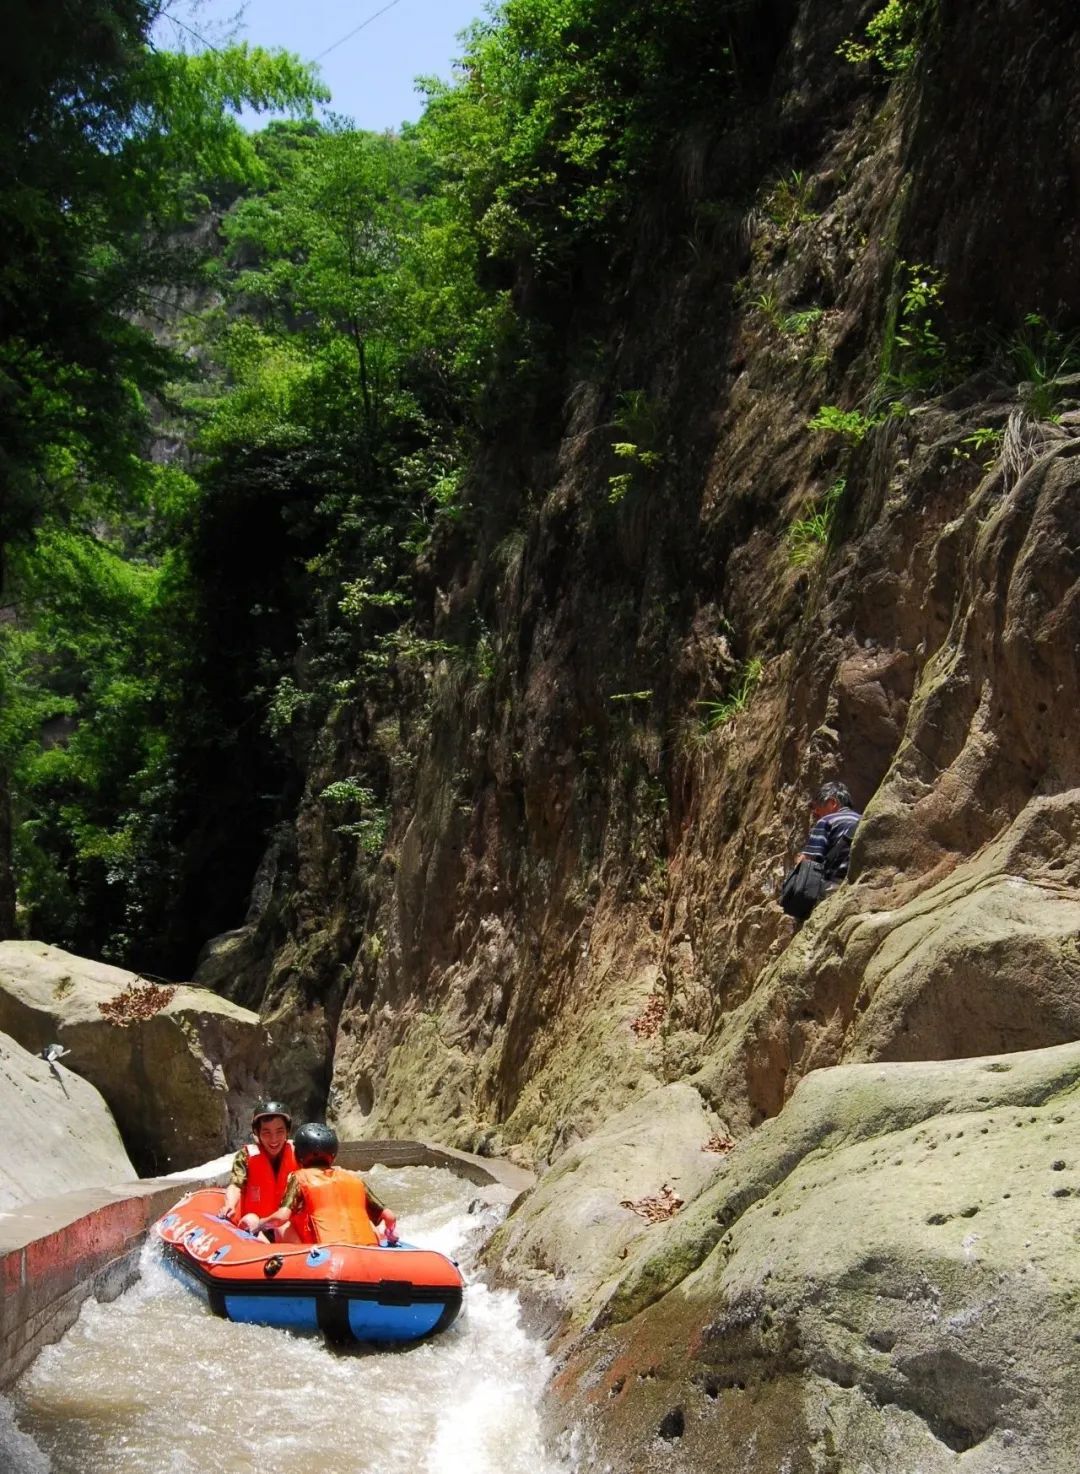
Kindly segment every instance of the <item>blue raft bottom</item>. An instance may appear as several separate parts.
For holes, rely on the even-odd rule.
[[[195,1290],[209,1307],[234,1322],[267,1326],[280,1329],[317,1333],[321,1330],[317,1297],[308,1294],[269,1297],[239,1293],[223,1295],[215,1306],[206,1286],[170,1254],[165,1254],[163,1263],[170,1274],[188,1288]],[[419,1302],[411,1304],[381,1304],[374,1300],[345,1300],[349,1330],[353,1338],[360,1341],[399,1342],[421,1339],[434,1331],[444,1313],[445,1306],[438,1302]]]
[[[405,1341],[424,1337],[434,1330],[445,1309],[440,1303],[420,1303],[409,1305],[381,1305],[374,1301],[347,1301],[349,1330],[355,1339],[365,1341]],[[227,1317],[234,1322],[270,1325],[285,1329],[316,1332],[320,1329],[317,1302],[314,1296],[276,1297],[272,1300],[240,1294],[225,1294],[224,1304]]]

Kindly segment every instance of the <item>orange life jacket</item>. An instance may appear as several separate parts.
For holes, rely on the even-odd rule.
[[[305,1241],[371,1245],[378,1244],[378,1236],[369,1215],[367,1194],[361,1177],[340,1167],[299,1169],[297,1179],[303,1193],[304,1209],[310,1222],[309,1238],[297,1221],[299,1215],[294,1214],[292,1221]]]
[[[241,1193],[240,1214],[255,1213],[264,1218],[272,1214],[280,1207],[289,1175],[297,1170],[298,1166],[291,1141],[287,1141],[275,1166],[259,1145],[247,1144],[247,1178]]]

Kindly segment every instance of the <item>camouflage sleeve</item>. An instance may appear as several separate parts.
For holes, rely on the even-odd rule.
[[[229,1185],[243,1189],[246,1183],[248,1174],[248,1157],[245,1149],[241,1149],[233,1158],[230,1173]]]
[[[280,1207],[286,1209],[292,1214],[303,1207],[303,1189],[298,1181],[295,1173],[291,1173],[287,1180],[284,1194]]]
[[[376,1222],[381,1218],[385,1205],[365,1180],[364,1185],[367,1197],[367,1206],[368,1214],[372,1221]]]

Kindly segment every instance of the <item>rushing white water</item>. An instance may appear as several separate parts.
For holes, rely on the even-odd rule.
[[[0,1469],[21,1474],[200,1474],[219,1469],[238,1474],[514,1474],[554,1474],[572,1467],[544,1447],[537,1408],[550,1368],[543,1350],[521,1327],[516,1296],[471,1283],[457,1323],[435,1339],[402,1350],[330,1352],[319,1339],[222,1321],[166,1270],[155,1248],[143,1249],[141,1280],[117,1301],[104,1305],[88,1301],[77,1323],[59,1343],[45,1350],[17,1385],[9,1410],[0,1401]],[[475,1204],[480,1190],[441,1170],[413,1168],[367,1173],[380,1196],[397,1211],[403,1238],[458,1257],[467,1276],[471,1259],[497,1220],[497,1211]]]

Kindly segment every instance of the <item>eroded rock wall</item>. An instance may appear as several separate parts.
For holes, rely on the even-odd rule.
[[[1002,342],[1033,312],[1065,324],[1080,312],[1075,203],[1080,145],[1077,24],[1065,1],[934,7],[914,70],[896,80],[836,56],[878,7],[778,5],[769,68],[736,129],[690,132],[674,146],[664,193],[643,200],[607,283],[584,289],[562,383],[474,466],[467,534],[446,536],[418,570],[418,656],[401,660],[395,710],[338,709],[319,738],[296,830],[274,840],[246,927],[210,948],[199,977],[264,1014],[297,1109],[328,1109],[347,1133],[423,1131],[464,1147],[509,1148],[548,1162],[648,1088],[689,1077],[736,1135],[776,1113],[807,1070],[846,1059],[933,1057],[1045,1045],[1076,1037],[1080,980],[1072,943],[1076,846],[1076,491],[1080,385],[1051,363],[1052,394],[1035,394]],[[867,814],[856,845],[851,881],[798,936],[775,904],[777,882],[805,830],[807,789],[840,773]],[[914,391],[897,380],[903,261],[942,272],[940,331],[948,337],[952,388]],[[377,769],[391,785],[390,838],[374,874],[316,796],[335,778]],[[789,532],[843,481],[829,541],[793,563]],[[861,410],[860,444],[807,428],[822,403]],[[656,455],[613,497],[614,441],[634,436]],[[728,721],[712,723],[740,688],[748,698]]]
[[[714,1111],[739,1134],[777,1111],[805,1070],[849,1058],[939,1057],[1076,1038],[1080,988],[1074,949],[1076,629],[1077,383],[1056,383],[1051,418],[986,334],[1016,332],[1026,311],[1066,320],[1080,308],[1073,207],[1078,153],[1077,29],[1067,4],[985,4],[937,8],[915,71],[898,81],[839,61],[835,50],[876,8],[858,4],[778,10],[774,67],[736,132],[687,136],[674,151],[667,194],[641,202],[617,304],[583,326],[607,345],[600,361],[571,349],[558,422],[523,419],[475,468],[468,542],[449,537],[419,570],[419,601],[432,640],[477,658],[402,662],[400,704],[393,712],[336,711],[319,742],[296,832],[274,842],[247,927],[212,949],[199,976],[265,1014],[297,1104],[329,1110],[348,1133],[424,1131],[448,1141],[550,1160],[645,1089],[692,1075]],[[807,789],[841,773],[868,812],[856,846],[852,881],[797,938],[775,904],[776,882],[803,834]],[[902,394],[908,413],[884,413],[897,388],[881,372],[897,322],[902,260],[940,269],[959,383],[947,393]],[[392,821],[385,856],[372,876],[315,797],[329,781],[376,766],[391,776]],[[613,502],[610,489],[629,404],[659,460]],[[829,544],[794,565],[788,531],[844,480]],[[871,424],[857,447],[806,426],[821,403],[860,407]],[[753,668],[761,672],[742,711],[708,731],[708,719]]]

